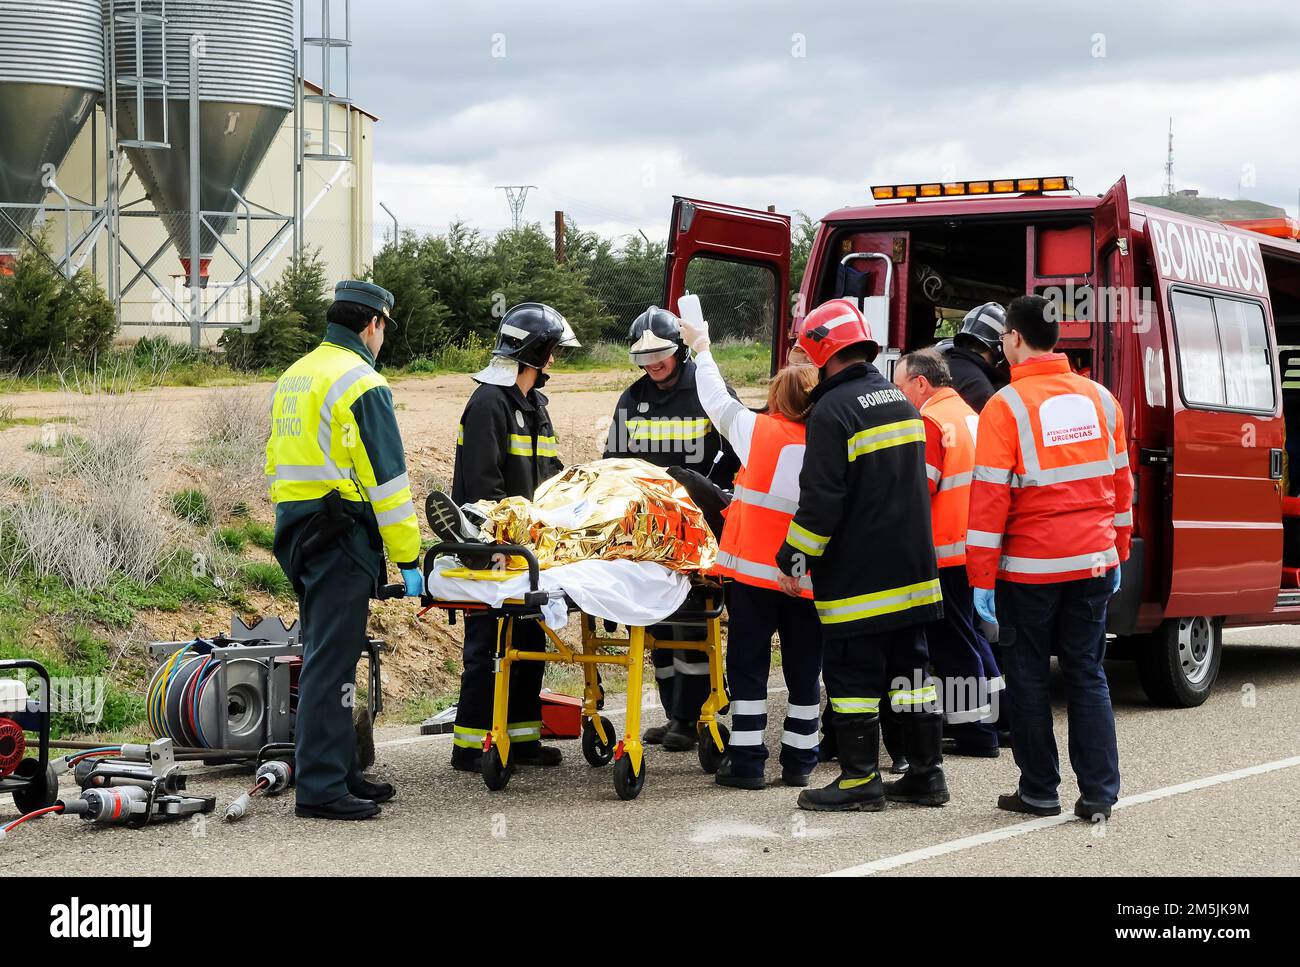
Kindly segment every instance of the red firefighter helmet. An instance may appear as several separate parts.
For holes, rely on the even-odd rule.
[[[872,334],[868,323],[853,301],[846,299],[832,299],[813,309],[805,318],[797,340],[798,346],[804,350],[812,363],[820,369],[836,353],[851,346],[863,344],[869,361],[873,360],[880,349]]]

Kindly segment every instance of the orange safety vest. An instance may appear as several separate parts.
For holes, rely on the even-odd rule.
[[[926,467],[931,497],[931,522],[938,566],[942,568],[965,564],[970,492],[975,461],[975,426],[979,418],[952,387],[942,387],[920,408],[926,431]]]
[[[755,423],[748,460],[736,477],[733,499],[728,507],[716,565],[712,572],[751,586],[779,589],[776,555],[783,544],[799,502],[799,477],[805,449],[805,425],[775,414],[760,414]],[[806,575],[802,580],[802,597],[813,598],[810,580]]]
[[[997,580],[1025,583],[1055,583],[1100,576],[1128,557],[1133,520],[1129,445],[1118,401],[1105,387],[1070,371],[1067,357],[1054,353],[1033,358],[1012,368],[1012,381],[991,399],[980,415],[967,535],[967,570],[972,587],[991,589]]]

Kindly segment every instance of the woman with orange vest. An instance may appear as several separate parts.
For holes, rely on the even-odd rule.
[[[799,479],[805,447],[805,420],[811,407],[809,396],[818,381],[817,369],[806,365],[789,366],[776,374],[769,386],[767,411],[755,414],[730,395],[709,349],[708,329],[694,296],[679,299],[683,338],[696,353],[696,387],[703,409],[742,462],[721,537],[716,573],[732,579],[728,587],[729,634],[726,661],[731,693],[732,730],[727,753],[714,776],[718,785],[746,789],[763,789],[766,757],[767,691],[773,633],[779,634],[788,700],[781,745],[782,782],[792,786],[807,786],[818,759],[821,653],[821,632],[808,579],[800,597],[792,597],[780,590],[776,553],[783,544],[799,499]]]

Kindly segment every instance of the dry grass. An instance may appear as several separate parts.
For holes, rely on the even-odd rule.
[[[161,513],[153,477],[163,423],[158,403],[140,394],[126,395],[134,378],[131,371],[116,366],[100,370],[70,374],[66,387],[82,395],[78,435],[49,450],[57,455],[57,468],[32,496],[8,509],[2,570],[11,579],[28,566],[39,577],[58,577],[76,591],[100,591],[121,576],[146,585],[159,575],[173,537],[168,517]]]

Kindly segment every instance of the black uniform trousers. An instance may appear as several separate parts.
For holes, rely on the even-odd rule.
[[[823,644],[823,676],[830,706],[836,715],[875,715],[887,703],[900,714],[938,711],[938,693],[927,669],[929,659],[924,625],[914,625],[881,632],[868,632],[845,637],[826,639]]]
[[[732,727],[728,749],[734,775],[745,777],[761,777],[768,754],[765,742],[767,719],[767,693],[773,634],[779,634],[784,679],[788,689],[788,701],[781,742],[780,763],[785,771],[807,774],[816,766],[818,755],[818,721],[822,646],[821,629],[812,600],[792,597],[776,589],[756,587],[733,581],[727,585],[729,624],[726,663],[730,692]]]
[[[964,565],[939,568],[939,577],[944,603],[944,617],[927,627],[926,637],[934,674],[942,680],[942,702],[948,727],[947,731],[965,748],[995,748],[999,742],[992,721],[993,690],[997,688],[1000,673],[988,643],[976,629],[973,596]]]
[[[494,661],[497,653],[498,619],[487,615],[467,615],[464,620],[464,644],[463,667],[453,738],[454,748],[482,750],[485,735],[491,730],[495,689]],[[512,664],[507,715],[507,730],[513,743],[541,741],[541,703],[540,694],[545,662],[522,661]],[[535,620],[514,621],[510,640],[514,647],[525,650],[545,650],[545,634]]]
[[[707,656],[703,651],[677,650],[657,646],[651,656],[661,703],[667,718],[694,724],[699,718],[701,707],[710,694],[709,669]],[[674,625],[662,624],[648,627],[647,632],[656,639],[690,641],[702,641],[706,640],[707,628],[691,624]]]
[[[296,559],[285,569],[299,595],[300,635],[304,646],[295,724],[295,778],[297,803],[304,805],[323,805],[341,797],[361,779],[353,717],[356,667],[368,638],[367,626],[370,600],[375,587],[375,575],[362,566],[342,542],[323,549],[305,560]]]

